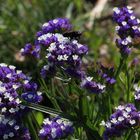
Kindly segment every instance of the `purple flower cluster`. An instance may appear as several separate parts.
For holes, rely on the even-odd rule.
[[[93,93],[98,93],[96,94],[104,92],[105,88],[105,87],[106,86],[99,83],[94,82],[96,81],[92,81],[93,77],[86,77],[82,79],[81,86],[82,87],[86,89],[90,92]]]
[[[116,112],[112,114],[107,122],[102,121],[101,125],[105,126],[104,139],[107,140],[110,138],[108,137],[118,136],[118,137],[122,135],[124,131],[128,129],[139,125],[140,117],[140,111],[139,113],[133,104],[127,104],[125,105],[120,105],[116,108]]]
[[[137,85],[139,84],[135,84],[134,86],[135,92],[134,97],[136,101],[140,101],[140,86]]]
[[[116,83],[116,81],[114,77],[113,78],[114,72],[114,68],[113,67],[109,68],[104,67],[106,66],[100,65],[100,70],[99,68],[98,73],[101,77],[101,78],[105,80],[105,82],[109,83],[107,84],[111,84],[111,85]]]
[[[28,129],[24,128],[22,124],[23,123],[18,120],[20,119],[12,119],[9,117],[5,117],[4,115],[0,115],[0,136],[1,140],[20,140],[18,139],[23,140],[29,140],[31,139],[30,136]]]
[[[4,139],[9,139],[14,137],[16,140],[16,136],[19,137],[18,135],[19,127],[17,130],[17,126],[15,129],[15,124],[13,123],[19,122],[24,114],[23,112],[25,112],[25,106],[22,105],[22,100],[26,100],[28,102],[32,102],[36,103],[40,102],[42,98],[41,93],[37,91],[37,86],[36,84],[31,82],[29,77],[28,77],[19,70],[16,70],[16,68],[14,66],[10,65],[9,66],[3,63],[1,63],[0,66],[0,109],[1,107],[0,114],[0,137]],[[13,120],[12,122],[9,120]],[[4,117],[4,122],[3,120]],[[2,135],[1,133],[2,131]]]
[[[21,50],[23,55],[29,55],[29,54],[35,57],[40,57],[40,48],[34,46],[41,46],[43,51],[44,47],[46,51],[45,55],[45,59],[47,63],[48,64],[45,64],[41,71],[41,75],[43,78],[54,77],[57,73],[59,71],[64,71],[67,75],[72,77],[74,78],[78,78],[81,82],[81,86],[84,87],[90,91],[94,92],[92,93],[97,93],[102,92],[103,87],[102,86],[102,85],[95,82],[89,81],[88,82],[86,74],[82,69],[82,58],[88,53],[88,49],[86,45],[83,45],[79,43],[79,41],[74,38],[69,37],[65,37],[63,33],[67,30],[67,32],[71,30],[72,26],[69,22],[68,19],[63,19],[59,18],[50,21],[42,26],[42,30],[37,33],[35,43],[37,45],[31,46],[33,45],[28,44]]]
[[[4,114],[9,115],[13,115],[17,114],[21,109],[22,111],[23,106],[21,106],[21,102],[22,102],[20,98],[24,99],[27,101],[31,101],[37,103],[41,101],[42,97],[40,93],[41,92],[37,92],[37,86],[35,83],[31,83],[29,77],[22,73],[22,71],[16,70],[17,69],[13,66],[12,65],[8,66],[7,65],[2,63],[1,65],[0,63],[0,80],[1,78],[0,85],[0,100],[1,114],[4,115]],[[21,94],[21,97],[18,95]]]
[[[31,56],[38,58],[40,57],[39,53],[40,55],[40,46],[38,45],[34,45],[34,46],[30,44],[26,44],[24,48],[25,49],[21,49],[21,53],[24,55],[28,55]]]
[[[68,136],[69,135],[73,134],[74,130],[72,126],[73,126],[72,122],[71,122],[67,120],[63,120],[59,117],[57,117],[55,118],[50,120],[49,118],[45,119],[43,123],[43,127],[40,131],[39,133],[41,138],[43,139],[47,138],[48,140],[52,140],[64,138]]]
[[[113,17],[114,21],[119,25],[117,27],[116,25],[116,30],[120,38],[116,40],[117,45],[120,49],[122,55],[125,54],[123,55],[127,55],[129,54],[131,50],[131,46],[133,45],[133,39],[140,37],[140,26],[139,28],[140,21],[139,19],[135,17],[134,13],[131,7],[127,6],[127,7],[118,8],[114,8],[114,13]]]
[[[70,31],[72,28],[72,26],[67,18],[57,18],[52,20],[51,20],[48,22],[43,24],[42,29],[43,35],[45,33],[49,33],[47,32],[51,33],[60,32],[61,33],[66,31]]]

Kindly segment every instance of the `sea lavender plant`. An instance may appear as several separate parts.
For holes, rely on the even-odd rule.
[[[20,139],[21,140],[29,140],[31,139],[30,134],[27,128],[24,127],[21,121],[21,119],[15,117],[17,116],[15,116],[12,118],[2,115],[0,115],[0,136],[1,140],[14,140],[12,139],[16,140]]]
[[[23,99],[29,102],[29,101],[32,102],[37,103],[41,101],[42,97],[40,93],[41,92],[37,92],[37,84],[30,82],[30,79],[26,75],[21,72],[23,71],[16,70],[16,67],[10,65],[10,66],[7,65],[2,63],[1,65],[0,63],[0,80],[1,78],[0,85],[0,101],[1,113],[2,115],[6,114],[7,115],[18,114],[19,111],[25,108],[21,105],[22,99]]]
[[[139,125],[140,117],[140,111],[139,113],[133,104],[128,104],[124,105],[120,105],[117,107],[116,108],[116,112],[112,114],[107,122],[102,121],[101,125],[104,125],[106,129],[105,130],[104,135],[104,139],[107,140],[108,140],[110,136],[111,137],[117,136],[117,137],[121,136],[124,132],[125,131],[131,128],[135,127]]]
[[[0,114],[0,138],[3,140],[10,139],[19,140],[17,139],[26,140],[30,140],[30,136],[28,130],[29,129],[24,128],[24,126],[22,122],[24,120],[22,120],[25,115],[23,114],[27,113],[26,114],[30,111],[22,104],[25,100],[26,102],[39,103],[42,99],[41,92],[38,92],[37,89],[37,84],[32,82],[31,82],[30,78],[25,75],[22,71],[18,70],[16,70],[16,67],[12,65],[9,65],[9,66],[3,63],[1,63],[0,66],[0,109],[1,107]]]
[[[50,21],[47,23],[43,24],[42,29],[42,30],[38,32],[36,36],[35,44],[36,45],[32,46],[28,43],[21,51],[23,55],[29,55],[29,54],[37,58],[39,58],[41,53],[40,51],[40,47],[33,47],[36,46],[41,46],[42,50],[45,48],[46,49],[45,58],[47,62],[43,67],[41,71],[41,75],[43,78],[47,78],[56,76],[58,71],[63,71],[69,76],[73,78],[78,78],[81,83],[81,87],[83,87],[94,93],[101,93],[103,92],[105,87],[101,84],[94,81],[93,82],[86,79],[87,75],[86,72],[82,70],[82,64],[83,64],[82,60],[83,56],[87,55],[88,51],[88,49],[86,45],[82,45],[77,39],[69,37],[70,36],[65,37],[64,33],[69,31],[72,29],[72,25],[68,22],[68,19],[63,19],[59,18]]]
[[[65,138],[70,135],[73,134],[74,130],[72,124],[73,126],[73,123],[67,120],[63,120],[62,118],[58,117],[52,119],[46,118],[43,122],[43,126],[39,133],[40,137],[43,139],[47,138],[48,140],[52,140],[61,139]]]
[[[117,39],[116,38],[116,42],[118,47],[119,48],[122,55],[122,56],[124,55],[128,55],[131,51],[131,47],[136,44],[135,43],[134,41],[135,39],[140,37],[140,29],[139,24],[140,26],[140,20],[137,18],[136,18],[132,9],[133,8],[129,6],[125,6],[121,8],[114,8],[114,13],[113,17],[114,21],[119,25],[117,27],[116,25],[116,30],[118,34],[118,36],[121,38]]]
[[[105,82],[106,82],[110,85],[112,85],[116,83],[116,81],[114,77],[114,67],[108,67],[110,68],[103,66],[101,63],[100,65],[100,70],[99,68],[98,73],[103,80],[105,80]]]

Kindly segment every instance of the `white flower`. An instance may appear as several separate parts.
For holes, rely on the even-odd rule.
[[[15,122],[14,120],[10,121],[7,123],[12,126]]]
[[[59,48],[63,50],[65,47],[62,43],[61,45],[60,43]]]
[[[86,77],[86,80],[90,82],[91,80],[92,82],[93,77]]]
[[[78,59],[78,55],[73,55],[72,58],[73,56],[73,60],[77,60]]]
[[[2,112],[6,112],[7,108],[5,107],[4,106],[1,110]]]
[[[129,118],[131,116],[127,113],[129,112],[125,112],[124,110],[123,115],[125,118]]]
[[[38,91],[37,90],[37,94],[38,96],[42,95],[42,92]]]
[[[14,108],[10,108],[12,109],[9,109],[10,114],[11,113],[15,113],[15,109]]]
[[[140,23],[140,19],[137,19],[137,23],[139,24]]]
[[[50,54],[49,52],[45,58],[47,58],[51,56],[51,52]]]
[[[131,120],[128,122],[132,125],[133,125],[137,122],[135,120]]]
[[[49,124],[49,126],[52,122],[48,119],[50,118],[46,118],[43,122],[43,124],[46,124],[44,125]]]
[[[117,32],[120,28],[120,26],[116,26],[115,29]]]
[[[54,24],[58,23],[58,19],[54,19],[53,22]]]
[[[6,140],[8,139],[8,135],[6,134],[4,134],[3,139]]]
[[[102,120],[100,124],[101,126],[105,126],[106,124],[104,120]]]
[[[14,133],[12,132],[10,132],[9,134],[9,138],[10,136],[11,138],[14,137]]]
[[[128,45],[128,41],[127,40],[123,40],[121,43],[121,44],[126,45]]]
[[[1,86],[0,87],[0,92],[5,92],[6,90],[6,88]]]
[[[133,20],[137,17],[134,16],[130,16],[130,19]]]
[[[17,125],[13,128],[16,130],[20,129],[19,128],[19,126]]]
[[[117,119],[116,118],[112,118],[111,123],[116,124],[117,123]]]
[[[124,120],[124,118],[120,116],[119,118],[118,116],[118,121],[120,121],[120,122]]]
[[[15,90],[20,86],[16,85],[11,86],[14,88],[12,89],[16,89]]]
[[[9,68],[14,70],[16,67],[12,65],[9,65]]]
[[[57,60],[58,58],[58,62],[59,61],[63,60],[63,56],[62,55],[58,55]]]
[[[41,26],[45,27],[49,26],[49,23],[45,23]]]
[[[21,70],[17,70],[16,72],[17,74],[21,74],[23,72]]]
[[[134,84],[134,86],[133,86],[135,91],[137,92],[140,91],[140,86],[137,85],[139,84]]]
[[[14,101],[18,104],[22,103],[20,102],[22,101],[18,98]]]
[[[140,99],[140,94],[136,95],[134,95],[134,96],[136,100]]]
[[[131,108],[130,107],[126,107],[125,109],[127,112],[131,112]]]
[[[44,41],[48,38],[49,38],[54,34],[50,33],[48,33],[43,35],[42,35],[39,37],[38,38],[39,41],[44,40]]]
[[[44,128],[43,130],[42,128],[40,131],[41,134],[45,132]]]
[[[65,60],[65,62],[68,58],[69,57],[65,54],[64,56],[63,54],[63,60]]]
[[[107,122],[105,126],[108,128],[111,128],[111,123],[109,122]]]
[[[122,24],[123,26],[127,25],[127,22],[123,21]]]
[[[136,26],[132,26],[132,29],[135,30],[139,27]]]
[[[117,14],[121,13],[120,12],[119,8],[116,7],[112,10]]]
[[[124,106],[120,105],[119,106],[114,108],[117,110],[117,109],[120,110],[124,110]]]
[[[49,48],[47,50],[50,52],[54,51],[56,47],[56,43],[51,43]]]
[[[51,133],[52,138],[54,138],[55,140],[56,136],[56,128],[52,128]]]
[[[107,86],[103,85],[102,85],[98,83],[97,86],[100,87],[98,88],[102,90]]]
[[[132,42],[132,38],[129,36],[125,39],[130,43]]]
[[[128,10],[128,13],[132,14],[134,12],[132,10]]]
[[[3,67],[7,67],[7,64],[3,63],[1,63],[0,66]]]

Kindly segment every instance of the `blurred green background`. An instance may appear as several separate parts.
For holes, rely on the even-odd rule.
[[[25,63],[26,60],[20,56],[19,51],[25,44],[29,42],[33,43],[34,38],[36,33],[40,28],[43,23],[49,21],[47,20],[53,19],[57,17],[65,17],[69,18],[73,25],[75,30],[79,30],[83,32],[81,42],[88,45],[90,51],[88,59],[95,62],[100,59],[101,61],[105,61],[105,63],[113,64],[117,65],[119,62],[119,54],[114,41],[116,35],[114,31],[115,25],[112,21],[112,8],[117,5],[122,5],[124,0],[107,0],[106,4],[103,6],[103,10],[98,18],[94,18],[94,24],[89,28],[88,26],[90,19],[91,12],[96,6],[99,1],[105,1],[103,0],[0,0],[0,61],[9,64],[14,64],[20,68],[25,69],[29,66]],[[130,0],[130,4],[135,7],[139,2],[136,0]],[[98,17],[98,12],[97,15]]]

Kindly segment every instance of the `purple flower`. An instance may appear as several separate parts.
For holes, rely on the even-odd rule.
[[[0,101],[1,115],[20,115],[22,111],[20,111],[26,108],[21,105],[22,101],[21,102],[21,97],[24,97],[23,99],[24,99],[27,101],[29,101],[29,93],[32,93],[33,95],[32,101],[30,97],[30,102],[36,102],[36,103],[40,102],[42,97],[41,96],[40,92],[37,92],[37,86],[36,84],[31,82],[29,78],[24,73],[23,75],[22,71],[16,70],[17,69],[13,66],[12,65],[8,66],[5,64],[1,63],[0,66],[0,80],[1,78],[0,85]],[[21,93],[21,96],[20,95]]]
[[[132,40],[138,37],[140,37],[140,26],[139,28],[140,21],[139,19],[135,17],[134,13],[131,7],[127,6],[127,7],[118,8],[114,8],[114,13],[113,17],[114,21],[119,25],[117,27],[116,25],[116,30],[120,38],[116,40],[117,45],[120,49],[120,51],[122,55],[126,55],[130,54],[130,48],[133,44],[134,45]]]
[[[34,45],[34,46],[30,44],[26,44],[24,48],[22,49],[21,50],[22,55],[26,55],[36,57],[34,58],[39,58],[40,56],[40,49],[41,49],[39,45]]]
[[[72,126],[73,125],[72,122],[68,121],[69,120],[64,120],[59,117],[57,117],[55,118],[50,120],[49,118],[45,119],[43,122],[43,126],[39,133],[40,137],[45,139],[46,137],[49,140],[53,140],[58,139],[65,138],[69,135],[73,134],[74,130]]]
[[[67,18],[58,18],[51,20],[48,22],[43,24],[42,29],[43,33],[49,33],[62,32],[60,33],[64,32],[69,31],[72,29],[72,26]]]
[[[124,131],[128,129],[139,125],[140,117],[140,111],[139,113],[133,104],[128,104],[124,105],[120,105],[117,107],[116,108],[116,112],[115,112],[112,114],[107,122],[102,121],[101,125],[105,126],[104,139],[107,140],[108,140],[110,136],[111,137],[117,136],[118,137],[122,135]]]
[[[44,66],[41,70],[41,75],[43,78],[50,77],[54,77],[55,73],[56,73],[56,69],[54,65],[55,64],[50,63],[49,64]]]
[[[58,74],[56,73],[62,71],[64,72],[69,76],[73,78],[78,78],[81,83],[81,86],[95,93],[99,93],[104,91],[104,86],[99,83],[94,82],[86,80],[85,72],[82,69],[82,57],[88,54],[88,47],[85,45],[79,43],[79,41],[74,38],[67,36],[66,37],[63,33],[67,32],[65,31],[70,31],[72,27],[68,19],[56,18],[58,19],[51,20],[43,25],[41,31],[37,32],[35,42],[36,46],[41,46],[43,51],[44,48],[45,50],[45,58],[47,63],[45,64],[41,70],[41,76],[44,78],[52,78]],[[26,52],[27,49],[27,53],[23,53],[24,55],[28,55],[28,51],[32,56],[34,54],[31,52],[37,52],[31,45],[27,45],[27,47],[25,47],[23,52]],[[111,84],[115,83],[115,79],[112,77],[107,76],[106,81]],[[40,53],[44,56],[43,52]]]
[[[20,140],[18,139],[23,140],[29,140],[31,139],[30,136],[28,129],[24,128],[24,125],[23,127],[22,123],[19,118],[15,118],[11,119],[10,117],[5,117],[4,115],[0,115],[0,136],[1,140]]]
[[[98,73],[101,77],[101,78],[105,80],[105,82],[109,83],[107,84],[111,84],[111,85],[116,83],[116,81],[114,77],[113,78],[114,72],[114,68],[112,67],[108,68],[104,66],[101,64],[100,65],[100,70],[99,68]]]
[[[92,81],[93,77],[86,77],[82,79],[81,86],[82,87],[86,89],[92,93],[98,93],[96,94],[104,92],[105,88],[105,85],[101,85],[100,83],[96,83],[95,81]]]

